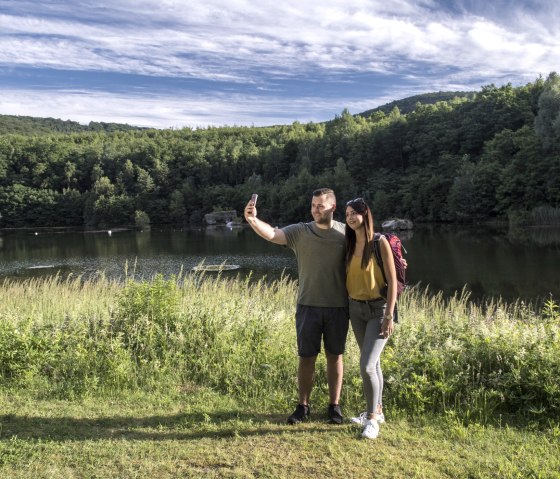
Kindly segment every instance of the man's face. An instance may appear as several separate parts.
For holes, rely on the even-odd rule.
[[[325,195],[315,196],[312,198],[311,213],[316,223],[321,224],[329,224],[332,220],[334,212],[336,205],[332,197]]]

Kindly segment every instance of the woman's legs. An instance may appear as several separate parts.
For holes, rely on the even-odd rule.
[[[366,331],[360,357],[360,369],[363,381],[363,385],[368,415],[372,415],[377,412],[378,408],[377,406],[382,403],[381,396],[383,385],[383,377],[380,362],[380,356],[387,340],[381,335],[381,323],[378,319],[372,318],[367,323]]]
[[[363,381],[363,386],[367,409],[368,417],[375,417],[378,410],[378,405],[382,404],[381,396],[383,387],[383,376],[380,363],[380,356],[387,340],[381,334],[381,327],[383,318],[384,308],[380,307],[375,307],[365,304],[360,303],[356,304],[351,302],[350,313],[350,317],[355,337],[361,352],[360,359],[360,370]]]
[[[381,366],[380,357],[377,362],[376,370],[379,383],[379,392],[378,399],[376,407],[376,412],[381,414],[382,410],[382,396],[384,384],[384,380]]]

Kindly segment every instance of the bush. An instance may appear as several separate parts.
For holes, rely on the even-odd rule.
[[[396,407],[413,414],[428,412],[451,412],[467,417],[473,417],[480,421],[490,421],[501,415],[519,415],[540,418],[560,418],[560,389],[555,378],[560,374],[560,364],[556,358],[560,348],[560,320],[549,312],[555,310],[551,303],[540,315],[522,301],[513,304],[489,303],[483,309],[467,301],[468,294],[445,301],[438,296],[428,301],[413,292],[406,300],[401,329],[384,354],[388,394]]]
[[[157,275],[151,282],[143,281],[138,283],[133,281],[128,282],[118,297],[116,312],[113,323],[113,334],[121,338],[123,343],[131,352],[137,362],[161,359],[166,355],[170,337],[176,333],[179,328],[178,319],[179,294],[177,285],[174,279],[164,280],[161,275]]]

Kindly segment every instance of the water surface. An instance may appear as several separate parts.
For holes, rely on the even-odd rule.
[[[102,273],[111,278],[124,278],[126,274],[148,279],[159,273],[167,277],[183,273],[191,274],[191,269],[202,262],[206,264],[219,264],[223,263],[239,265],[239,270],[222,274],[230,276],[238,275],[274,279],[284,274],[297,278],[295,257],[290,249],[268,243],[246,227],[216,227],[203,229],[164,230],[156,229],[140,232],[130,230],[86,232],[82,231],[0,231],[0,278],[22,278],[46,276],[59,273],[65,277],[69,274],[90,278]],[[473,299],[499,296],[509,300],[520,298],[529,301],[545,298],[550,294],[560,299],[560,228],[523,229],[515,232],[471,227],[419,227],[410,232],[401,233],[409,261],[408,278],[410,284],[419,283],[434,292],[440,290],[448,297],[466,286],[471,291]]]

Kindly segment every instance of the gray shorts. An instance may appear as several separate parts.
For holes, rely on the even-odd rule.
[[[332,354],[339,355],[344,353],[347,334],[349,327],[349,316],[347,307],[317,307],[298,304],[296,311],[296,322],[298,353],[299,357],[310,357],[317,356],[321,350],[321,339],[323,339],[324,347],[326,351]]]

